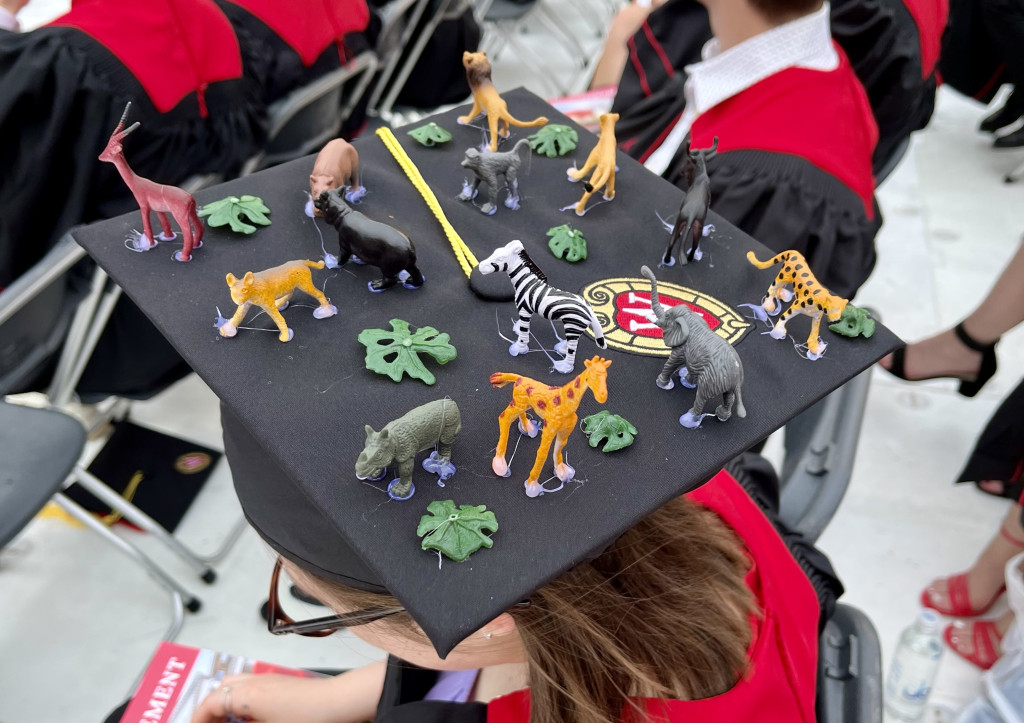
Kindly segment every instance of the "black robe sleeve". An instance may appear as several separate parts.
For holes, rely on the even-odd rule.
[[[873,219],[867,218],[861,199],[838,180],[798,156],[745,150],[720,153],[707,163],[711,186],[711,209],[774,251],[798,250],[806,257],[819,280],[832,292],[849,299],[865,281],[873,268],[876,258],[874,240],[883,219],[876,203]],[[673,182],[685,188],[682,178],[670,177]],[[680,168],[681,163],[673,163],[669,168]]]
[[[424,669],[390,656],[387,662],[384,684],[375,723],[487,723],[487,707],[484,703],[472,702],[463,703],[423,700],[436,682],[438,675],[437,671]]]

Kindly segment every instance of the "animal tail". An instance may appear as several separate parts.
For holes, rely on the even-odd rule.
[[[493,373],[490,377],[490,382],[494,388],[500,388],[509,383],[514,382],[520,379],[520,375],[508,373]]]
[[[741,390],[739,386],[737,386],[734,391],[735,395],[735,412],[737,417],[742,418],[746,418],[746,411],[742,401]]]
[[[548,118],[542,116],[528,122],[519,120],[507,114],[507,120],[509,124],[519,127],[537,127],[545,125],[548,121]]]
[[[322,269],[325,267],[325,262],[322,260],[316,262],[309,260],[303,260],[302,264],[303,262],[307,266],[311,268]]]
[[[599,349],[607,349],[607,343],[604,336],[602,327],[595,313],[591,307],[587,305],[590,317],[590,325],[595,337],[595,342]]]
[[[641,267],[641,274],[651,282],[651,296],[652,312],[660,318],[664,312],[662,305],[661,307],[657,284],[657,280],[650,268],[645,265]]]
[[[785,260],[792,252],[788,251],[782,252],[773,257],[769,260],[762,262],[757,259],[753,251],[748,251],[747,256],[747,260],[756,267],[762,269],[766,269],[779,263]]]

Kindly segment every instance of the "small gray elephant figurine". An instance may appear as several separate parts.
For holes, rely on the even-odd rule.
[[[457,471],[451,460],[452,444],[461,430],[460,410],[454,401],[446,398],[428,403],[414,409],[388,424],[378,433],[366,424],[366,443],[355,464],[356,477],[362,480],[378,480],[383,477],[386,467],[394,462],[398,464],[398,477],[390,482],[387,490],[390,497],[396,500],[407,500],[415,493],[415,487],[412,480],[415,456],[420,452],[437,447],[423,462],[424,469],[438,476],[440,486]]]
[[[648,319],[663,330],[663,340],[671,349],[671,353],[655,383],[662,389],[671,389],[674,385],[672,377],[677,371],[684,386],[697,389],[693,407],[678,420],[686,428],[699,428],[705,404],[721,395],[723,400],[714,413],[721,422],[731,418],[734,406],[737,416],[741,418],[747,416],[740,396],[743,379],[743,368],[736,350],[724,339],[713,333],[703,318],[682,303],[666,310],[659,302],[656,277],[647,266],[642,266],[641,273],[651,281],[651,294],[652,312]]]

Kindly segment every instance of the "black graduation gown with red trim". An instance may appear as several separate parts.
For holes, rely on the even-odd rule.
[[[686,497],[716,512],[742,539],[752,568],[745,579],[756,599],[761,615],[751,621],[752,638],[749,650],[750,668],[731,690],[712,698],[695,701],[644,699],[639,702],[648,715],[627,717],[631,721],[809,721],[815,718],[818,641],[818,601],[815,591],[801,567],[764,513],[727,472],[723,471]],[[471,723],[529,721],[529,691],[519,691],[484,704],[422,701],[437,679],[437,673],[390,658],[377,716],[376,723]]]
[[[127,212],[138,206],[113,165],[97,160],[127,103],[133,101],[129,122],[141,121],[141,127],[124,141],[126,156],[135,173],[161,183],[178,184],[193,174],[211,172],[233,173],[256,149],[261,110],[246,102],[238,44],[229,22],[210,0],[76,0],[70,12],[45,27],[23,34],[0,32],[0,165],[4,173],[0,188],[0,289],[26,271],[73,225]],[[100,368],[93,364],[85,374],[114,391],[140,394],[154,379],[163,384],[186,373],[188,369],[159,333],[126,300],[121,302],[97,353]],[[110,339],[120,333],[124,347],[111,352]],[[18,350],[4,349],[16,358]]]
[[[366,0],[296,0],[286,3],[275,0],[215,0],[232,24],[239,41],[246,78],[257,85],[262,101],[268,105],[294,90],[339,67],[368,46],[361,34],[367,27],[370,15]]]
[[[774,251],[796,249],[805,255],[818,279],[834,293],[850,299],[872,271],[875,261],[874,239],[881,224],[881,214],[874,200],[870,158],[878,134],[865,94],[838,44],[839,67],[827,72],[796,68],[783,70],[723,102],[698,117],[691,128],[692,148],[710,148],[714,137],[719,137],[718,154],[708,162],[711,191],[711,209]],[[657,148],[675,123],[672,118],[652,144],[640,145],[631,137],[622,144],[628,152],[643,161]],[[668,179],[684,188],[686,183],[677,173],[682,164],[682,147],[669,166]]]
[[[940,45],[947,18],[947,0],[831,0],[830,24],[833,38],[843,48],[868,96],[880,133],[873,160],[876,173],[913,132],[924,127],[932,115],[937,82],[936,69]],[[621,114],[616,134],[620,141],[634,139],[642,147],[653,141],[663,127],[683,109],[683,99],[684,66],[699,62],[701,49],[712,36],[706,9],[695,0],[671,0],[655,10],[628,43],[629,59],[623,73],[612,110]]]

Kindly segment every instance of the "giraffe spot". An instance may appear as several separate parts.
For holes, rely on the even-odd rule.
[[[542,410],[546,408],[546,402],[543,400],[539,400],[537,403],[537,407]]]
[[[566,393],[567,397],[570,399],[574,398],[574,393],[573,389],[568,389]]]
[[[499,419],[502,418],[504,418],[506,414],[506,410],[503,410],[499,415]]]
[[[580,378],[576,378],[574,382],[574,387],[579,388],[580,386],[581,381]]]
[[[560,395],[555,395],[552,400],[553,404],[558,405],[561,403],[561,399]]]
[[[525,391],[527,395],[531,395],[533,392],[533,386],[531,385],[532,386],[527,386]]]

